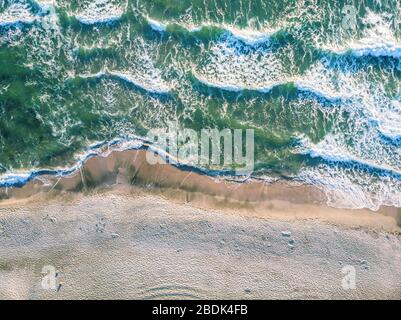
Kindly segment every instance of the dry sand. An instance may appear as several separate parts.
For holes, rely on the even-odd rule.
[[[400,210],[396,208],[383,208],[379,211],[334,209],[326,206],[324,196],[321,191],[311,186],[296,186],[280,183],[266,185],[257,181],[241,184],[214,180],[196,173],[186,172],[169,165],[149,166],[144,159],[144,151],[112,152],[107,158],[99,157],[90,159],[78,173],[67,178],[42,177],[19,189],[1,190],[0,213],[0,298],[44,299],[91,298],[101,299],[120,298],[244,298],[248,299],[265,298],[343,299],[352,298],[401,299],[401,269]],[[57,283],[61,285],[58,291],[44,290],[41,285],[42,269],[47,264],[58,269]],[[356,272],[356,289],[344,290],[342,284],[344,266],[352,266]]]

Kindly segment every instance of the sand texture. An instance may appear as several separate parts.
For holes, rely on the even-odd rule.
[[[121,188],[113,188],[107,191],[88,193],[63,193],[55,197],[34,196],[27,200],[3,201],[0,207],[0,298],[11,299],[108,299],[205,298],[262,299],[298,299],[401,298],[401,243],[398,235],[366,228],[351,228],[310,220],[281,221],[201,209],[171,201],[136,190]],[[42,269],[46,264],[57,267],[58,291],[44,290],[41,285]],[[356,272],[356,289],[346,290],[342,288],[342,267],[352,265]]]

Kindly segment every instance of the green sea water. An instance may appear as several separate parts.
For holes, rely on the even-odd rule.
[[[376,209],[383,204],[401,206],[401,98],[400,94],[401,64],[400,1],[305,1],[155,0],[30,1],[0,0],[0,171],[6,183],[14,173],[71,166],[94,144],[119,138],[129,141],[143,136],[152,128],[164,127],[176,120],[182,127],[200,130],[206,128],[255,129],[255,176],[264,179],[287,179],[316,185],[325,191],[331,205],[343,207],[365,207]]]

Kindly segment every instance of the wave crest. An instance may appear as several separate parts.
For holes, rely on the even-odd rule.
[[[208,31],[219,34],[228,34],[233,38],[242,42],[247,45],[252,46],[268,43],[270,40],[272,35],[278,31],[278,29],[270,29],[262,31],[257,30],[249,28],[239,28],[232,25],[226,24],[222,24],[206,23],[197,26],[193,25],[184,24],[175,22],[171,22],[167,23],[152,19],[148,17],[146,19],[150,27],[154,30],[158,32],[164,32],[168,31],[169,27],[177,26],[183,29],[187,32],[192,33],[198,33]]]
[[[103,0],[98,0],[91,2],[79,13],[74,16],[80,23],[88,25],[99,24],[111,23],[117,21],[121,19],[125,11],[123,4],[117,4],[109,1]]]
[[[161,94],[165,94],[170,93],[171,89],[158,75],[154,74],[150,77],[145,77],[145,76],[127,72],[128,71],[111,71],[107,69],[103,69],[97,73],[91,74],[82,74],[78,76],[81,78],[86,78],[84,79],[93,78],[101,78],[103,77],[116,78],[123,81],[133,85],[148,92],[152,93]]]

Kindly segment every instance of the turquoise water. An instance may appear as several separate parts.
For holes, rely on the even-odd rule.
[[[0,169],[3,185],[17,180],[11,174],[37,170],[70,167],[95,144],[121,138],[128,142],[145,135],[149,129],[167,126],[170,121],[177,121],[184,127],[199,130],[203,128],[250,128],[255,130],[255,176],[268,179],[288,179],[303,183],[313,183],[325,191],[331,205],[342,207],[365,207],[376,209],[383,204],[401,206],[401,49],[400,30],[397,22],[399,1],[357,1],[351,15],[344,9],[353,2],[341,1],[211,1],[207,0],[107,1],[34,1],[0,0]]]

